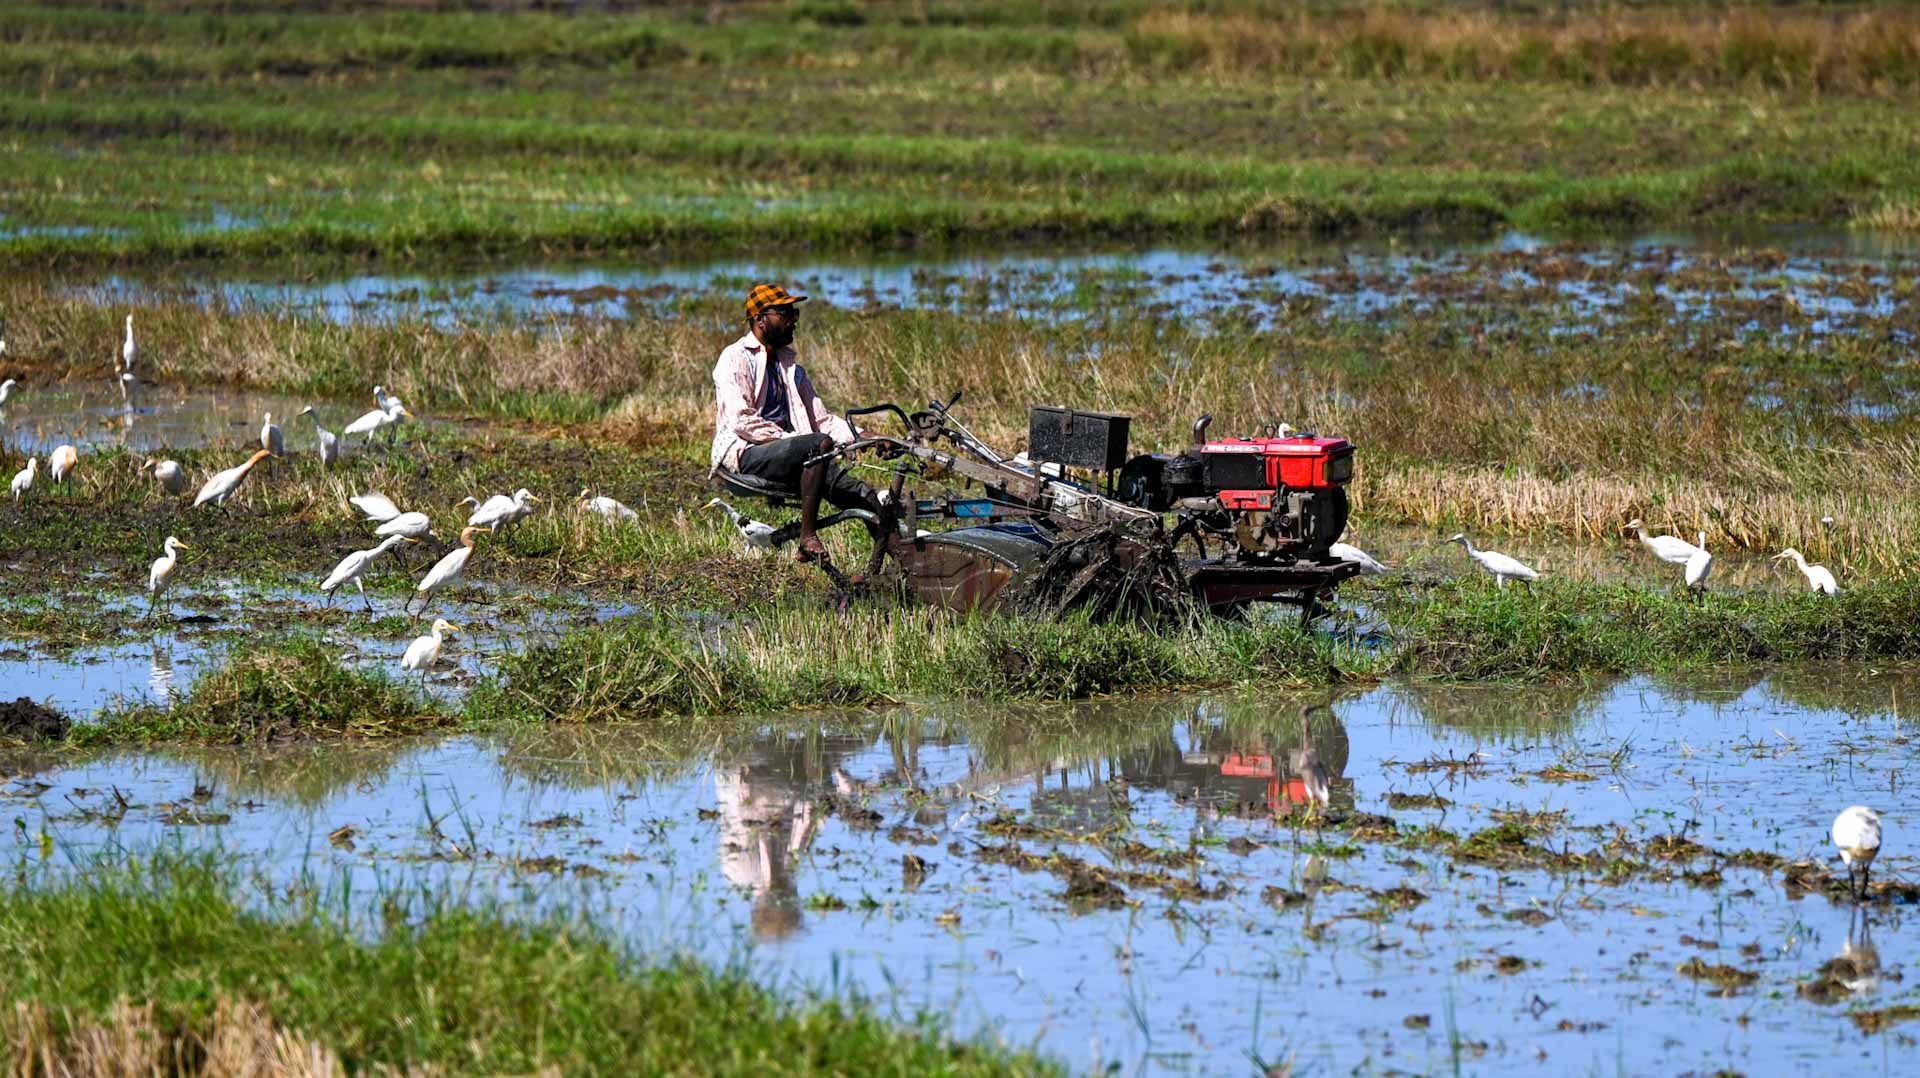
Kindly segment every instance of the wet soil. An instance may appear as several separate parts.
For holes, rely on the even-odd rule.
[[[10,702],[0,702],[0,739],[27,742],[57,742],[65,736],[70,724],[68,719],[59,712],[23,695]]]

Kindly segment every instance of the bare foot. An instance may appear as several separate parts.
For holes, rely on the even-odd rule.
[[[802,563],[827,560],[828,554],[823,542],[817,535],[807,537],[799,542],[795,554],[795,561]]]

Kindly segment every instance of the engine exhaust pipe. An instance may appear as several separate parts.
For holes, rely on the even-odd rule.
[[[1192,442],[1196,445],[1204,444],[1205,434],[1214,417],[1209,413],[1204,414],[1195,421],[1192,428]]]

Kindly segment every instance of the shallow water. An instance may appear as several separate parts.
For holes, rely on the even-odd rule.
[[[1054,707],[929,706],[771,721],[758,735],[690,745],[607,729],[363,746],[118,753],[79,761],[2,760],[17,856],[38,857],[40,828],[52,836],[55,863],[99,849],[173,843],[245,853],[283,882],[306,872],[369,903],[423,883],[533,907],[580,906],[639,946],[731,961],[741,949],[776,983],[868,992],[886,1009],[947,1012],[962,1031],[989,1029],[1078,1066],[1215,1073],[1280,1062],[1321,1071],[1654,1071],[1901,1070],[1911,1026],[1865,1036],[1845,1017],[1849,1009],[1914,1001],[1904,974],[1920,955],[1900,907],[1875,906],[1866,917],[1879,973],[1854,1001],[1817,1005],[1795,991],[1860,932],[1847,905],[1786,893],[1779,874],[1705,860],[1653,864],[1629,878],[1473,862],[1440,848],[1323,828],[1291,804],[1302,793],[1287,761],[1304,744],[1297,700],[1188,696]],[[1556,688],[1382,686],[1310,719],[1311,743],[1332,777],[1330,819],[1361,811],[1393,817],[1402,835],[1430,823],[1465,836],[1511,813],[1536,814],[1542,847],[1574,850],[1681,835],[1715,849],[1827,859],[1826,823],[1847,803],[1871,803],[1888,815],[1889,843],[1876,874],[1909,879],[1916,869],[1901,835],[1917,799],[1904,777],[1920,680],[1912,672],[1790,671]],[[1725,999],[1674,969],[1695,956],[1759,977]],[[1086,866],[1119,872],[1117,892],[1086,885]],[[132,806],[111,823],[116,787]]]
[[[917,258],[733,258],[695,262],[605,263],[405,274],[359,274],[318,281],[227,276],[212,280],[115,275],[96,285],[114,295],[155,291],[219,302],[291,308],[346,322],[401,313],[428,317],[449,326],[480,317],[621,316],[637,311],[668,311],[713,293],[742,292],[754,280],[779,279],[816,298],[842,307],[883,306],[1002,313],[1031,319],[1078,320],[1139,311],[1256,325],[1288,305],[1351,317],[1395,310],[1410,314],[1465,305],[1559,307],[1568,323],[1560,332],[1581,332],[1578,322],[1608,321],[1624,307],[1663,302],[1678,323],[1733,311],[1753,311],[1747,329],[1820,335],[1883,321],[1911,296],[1911,263],[1920,256],[1920,242],[1909,235],[1761,231],[1734,237],[1661,233],[1610,242],[1559,245],[1519,231],[1473,241],[1301,243],[1260,247],[1035,253],[1026,250]]]
[[[140,453],[154,453],[171,448],[228,445],[258,447],[260,429],[267,412],[281,428],[289,454],[317,453],[317,439],[310,420],[298,414],[309,402],[280,395],[143,383],[125,395],[106,377],[95,380],[17,386],[0,409],[0,449],[11,455],[45,455],[58,445],[71,444],[80,449],[121,448]],[[334,432],[359,414],[347,415],[345,407],[320,405],[315,409]]]

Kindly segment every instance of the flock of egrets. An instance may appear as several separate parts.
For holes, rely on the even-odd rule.
[[[1698,532],[1696,543],[1677,536],[1653,536],[1648,533],[1642,520],[1637,518],[1622,527],[1622,531],[1632,531],[1652,554],[1661,560],[1682,567],[1682,581],[1688,589],[1704,589],[1714,556],[1707,550],[1705,532]],[[1493,577],[1498,587],[1503,588],[1511,581],[1531,582],[1539,578],[1540,572],[1507,554],[1477,548],[1463,532],[1452,536],[1445,542],[1461,544],[1476,566]],[[1829,596],[1840,593],[1836,579],[1830,570],[1821,565],[1809,563],[1802,553],[1790,547],[1773,556],[1772,561],[1791,561],[1804,576],[1810,590]],[[1360,564],[1362,575],[1384,575],[1389,568],[1358,547],[1345,543],[1335,543],[1329,549],[1330,556]]]
[[[459,505],[474,507],[455,547],[430,566],[403,609],[418,621],[437,594],[457,582],[474,553],[476,535],[501,531],[531,514],[538,498],[523,487],[514,494],[464,499]],[[376,491],[348,499],[376,527],[377,545],[347,554],[318,585],[330,604],[340,588],[351,582],[371,611],[361,578],[379,557],[403,543],[418,543],[432,535],[430,520],[424,512],[402,512],[386,495]],[[366,446],[382,428],[392,437],[398,424],[413,417],[398,397],[374,385],[374,408],[347,425],[340,437],[324,428],[311,405],[298,414],[311,417],[316,435],[316,450],[323,467],[337,463],[349,444],[344,437],[362,435]],[[260,447],[239,464],[215,473],[197,489],[191,507],[226,505],[260,463],[287,455],[284,433],[267,412],[259,432]],[[176,575],[186,543],[170,534],[147,572],[148,618],[153,617]],[[444,640],[459,628],[436,618],[429,633],[412,641],[399,661],[403,670],[425,674],[438,662]],[[148,458],[139,469],[170,495],[185,495],[189,484],[185,468],[175,460]],[[137,383],[134,372],[139,351],[130,314],[125,338],[115,362],[115,379],[124,397]],[[71,487],[79,459],[78,448],[69,444],[56,447],[46,458],[49,481]],[[632,521],[638,514],[617,500],[581,491],[580,508],[611,520]],[[38,457],[30,457],[10,482],[10,494],[16,505],[31,495],[41,471]],[[0,405],[17,388],[16,381],[0,381]]]

